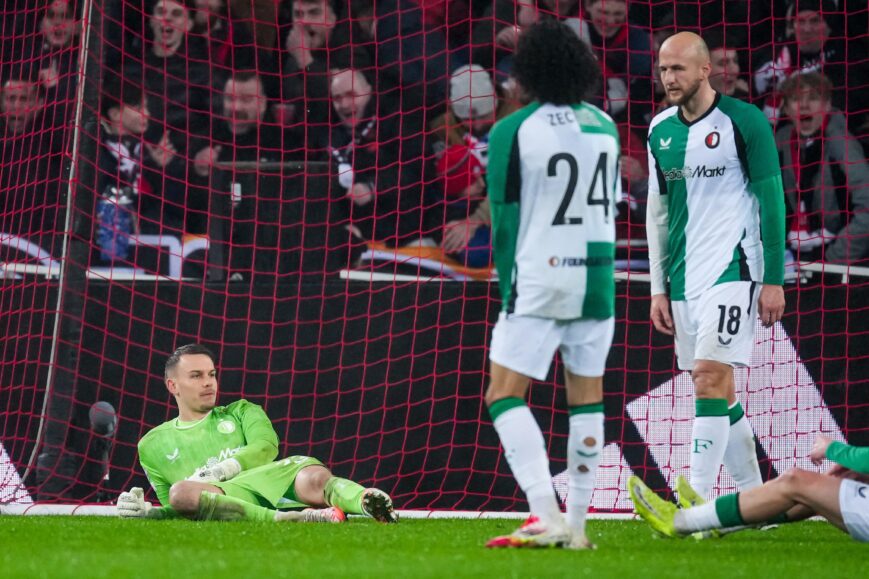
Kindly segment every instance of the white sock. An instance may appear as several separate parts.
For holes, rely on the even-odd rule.
[[[728,441],[730,427],[728,415],[719,416],[698,416],[694,418],[690,453],[690,482],[693,488],[697,490],[700,495],[708,499],[718,477]]]
[[[730,426],[729,438],[723,460],[725,466],[735,481],[739,490],[743,491],[763,485],[756,452],[754,434],[747,418],[744,414]],[[738,405],[737,412],[742,413],[741,405],[737,402],[730,409],[731,414]]]
[[[717,514],[715,502],[711,501],[702,505],[686,509],[680,509],[676,514],[674,518],[674,526],[677,531],[681,533],[690,533],[712,529],[721,527],[721,523]]]
[[[530,410],[525,404],[509,409],[495,418],[494,425],[504,449],[505,456],[517,482],[525,494],[529,503],[531,514],[536,516],[547,526],[557,526],[565,524],[552,483],[548,458],[542,433]]]
[[[596,473],[601,459],[600,454],[604,444],[604,414],[599,412],[571,414],[569,421],[568,456],[567,465],[568,473],[567,522],[574,534],[581,535],[585,533],[585,521],[595,485]]]

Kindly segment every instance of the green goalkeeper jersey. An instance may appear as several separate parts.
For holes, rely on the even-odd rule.
[[[168,506],[169,489],[173,483],[186,479],[201,467],[210,466],[230,458],[237,459],[243,471],[271,462],[278,456],[278,438],[270,420],[261,407],[243,399],[226,406],[216,407],[206,416],[196,422],[184,423],[177,418],[164,423],[151,430],[139,441],[138,448],[140,462],[162,505]]]

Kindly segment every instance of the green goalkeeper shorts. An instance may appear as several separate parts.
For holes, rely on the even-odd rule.
[[[310,466],[324,466],[322,462],[313,457],[303,456],[292,456],[242,472],[229,481],[214,483],[218,487],[222,489],[226,495],[254,504],[274,509],[285,509],[306,507],[307,505],[298,501],[294,491],[294,485],[296,477],[301,470]]]

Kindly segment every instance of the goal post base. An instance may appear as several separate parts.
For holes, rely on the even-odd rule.
[[[81,504],[31,503],[33,504],[16,504],[0,505],[0,515],[14,516],[117,516],[117,511],[115,505]],[[522,520],[529,516],[528,512],[468,511],[433,510],[414,509],[397,511],[401,519],[515,519]],[[588,515],[588,519],[609,520],[626,520],[636,518],[632,513],[624,512],[593,512]]]

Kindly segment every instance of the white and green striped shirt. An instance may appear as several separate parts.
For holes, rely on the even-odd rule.
[[[569,106],[534,103],[497,122],[491,133],[487,176],[492,209],[494,257],[499,276],[503,310],[509,313],[563,320],[586,318],[605,319],[614,315],[615,204],[621,197],[618,162],[620,148],[617,130],[610,117],[595,107],[585,103]]]
[[[746,280],[778,285],[783,284],[785,239],[784,224],[784,200],[778,156],[771,129],[763,113],[756,106],[725,96],[717,95],[714,104],[703,116],[690,122],[683,117],[679,107],[672,107],[658,114],[651,123],[648,136],[649,172],[649,206],[647,225],[653,294],[666,293],[668,279],[670,298],[674,300],[694,299],[712,286],[729,281]]]

